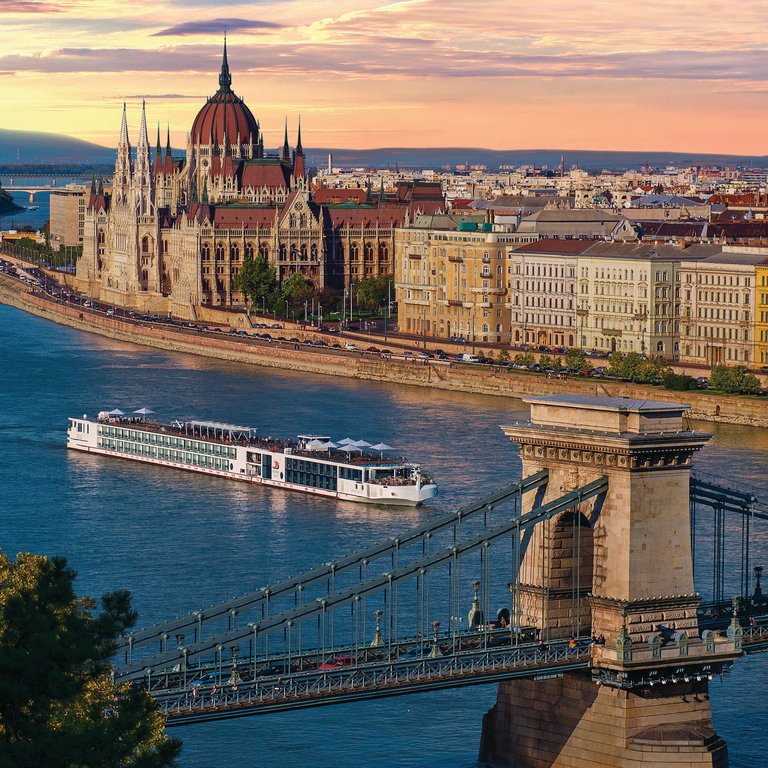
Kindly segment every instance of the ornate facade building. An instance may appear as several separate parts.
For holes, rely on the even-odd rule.
[[[289,147],[287,125],[281,150],[273,155],[265,153],[261,126],[243,100],[233,92],[225,42],[218,90],[198,112],[188,136],[185,158],[173,158],[169,136],[163,153],[159,133],[154,154],[150,145],[144,104],[135,152],[130,145],[125,105],[110,193],[92,187],[85,214],[82,256],[77,263],[77,276],[90,295],[120,305],[190,317],[198,306],[242,306],[244,297],[234,289],[234,280],[245,259],[263,254],[275,265],[279,281],[298,271],[317,289],[346,287],[360,279],[394,273],[394,231],[418,214],[440,212],[446,207],[439,185],[402,184],[392,193],[364,191],[364,201],[324,204],[322,190],[310,188],[299,123],[296,148]]]

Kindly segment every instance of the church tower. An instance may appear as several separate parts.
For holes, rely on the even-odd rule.
[[[139,137],[136,149],[136,159],[134,164],[131,189],[133,206],[137,216],[153,216],[155,207],[154,191],[155,187],[151,166],[150,157],[151,151],[148,136],[146,121],[145,103],[143,101]]]

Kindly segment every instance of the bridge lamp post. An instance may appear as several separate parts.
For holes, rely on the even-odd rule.
[[[218,686],[221,687],[222,683],[222,657],[224,648],[221,644],[217,644],[216,648],[217,658],[217,665],[218,669],[217,680]]]
[[[433,636],[433,645],[431,650],[429,654],[429,658],[438,658],[442,656],[442,654],[438,645],[438,637],[439,629],[441,622],[436,620],[432,622]]]
[[[384,644],[383,636],[381,630],[381,623],[383,615],[383,610],[378,609],[374,611],[375,622],[376,622],[374,637],[371,643],[371,647],[382,647]]]
[[[257,648],[258,626],[256,623],[251,622],[246,625],[250,628],[253,633],[253,637],[251,641],[252,645],[253,678],[256,679],[256,675],[257,671],[256,667],[257,663]]]

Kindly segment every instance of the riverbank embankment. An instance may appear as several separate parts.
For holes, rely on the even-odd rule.
[[[141,325],[134,322],[84,311],[79,307],[58,303],[31,293],[20,283],[0,274],[0,302],[77,329],[122,341],[233,362],[292,370],[301,372],[512,398],[540,395],[568,393],[653,400],[679,400],[690,404],[692,417],[696,419],[761,427],[768,427],[768,398],[727,396],[701,391],[673,392],[651,386],[593,379],[548,379],[540,375],[503,368],[496,368],[397,358],[388,359],[360,353],[350,354],[315,348],[307,349],[293,345],[259,344],[234,336],[201,335],[181,328],[163,325]]]

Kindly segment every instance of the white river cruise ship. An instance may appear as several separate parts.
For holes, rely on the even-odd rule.
[[[304,434],[293,441],[257,435],[254,428],[207,421],[174,421],[166,424],[145,418],[150,411],[143,409],[144,415],[128,416],[117,411],[99,413],[98,418],[70,418],[67,433],[67,446],[71,449],[133,460],[345,500],[378,504],[416,506],[436,496],[438,488],[430,476],[416,464],[400,459],[387,460],[383,454],[392,450],[389,446],[345,439],[337,445],[324,436]]]

